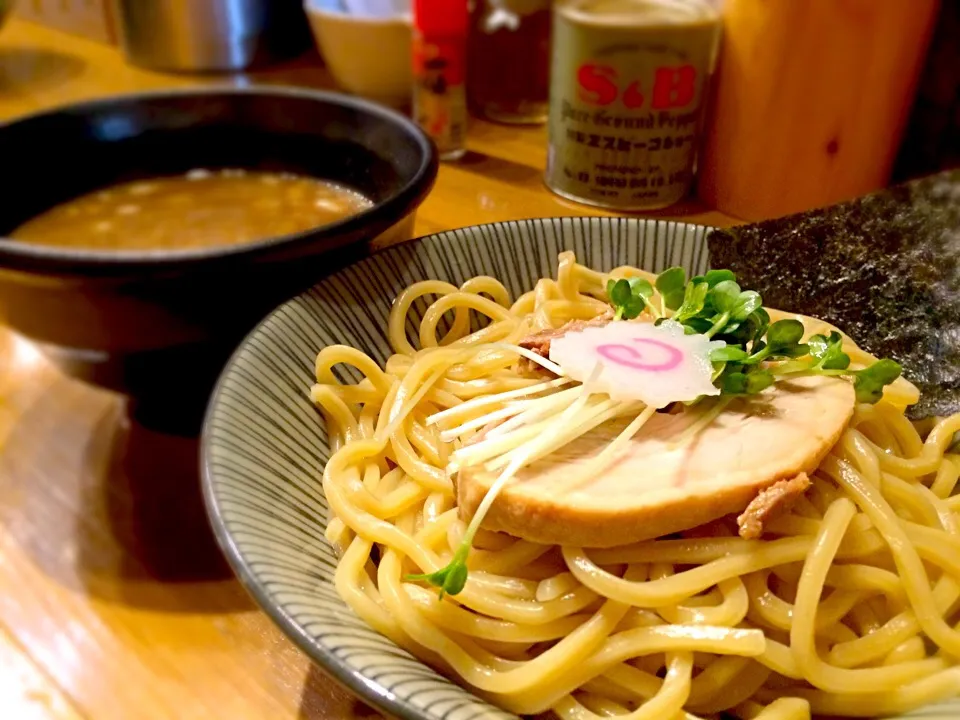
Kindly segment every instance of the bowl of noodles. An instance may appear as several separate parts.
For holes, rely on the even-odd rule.
[[[578,720],[620,716],[636,720],[747,718],[798,720],[813,717],[959,717],[960,544],[959,458],[948,450],[960,416],[913,424],[903,413],[919,394],[890,361],[872,357],[835,328],[813,318],[779,312],[723,269],[710,269],[704,227],[649,219],[565,218],[496,224],[441,233],[376,254],[339,272],[274,311],[240,347],[222,375],[208,411],[202,443],[205,499],[217,537],[240,579],[269,616],[322,668],[378,710],[399,718],[448,720],[534,716]]]

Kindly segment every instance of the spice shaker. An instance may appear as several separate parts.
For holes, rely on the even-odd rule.
[[[691,187],[706,95],[716,59],[720,30],[720,14],[708,0],[557,0],[554,12],[548,159],[545,182],[556,194],[592,205],[627,211],[664,208],[683,198]]]
[[[413,0],[413,64],[414,70],[413,113],[416,120],[436,144],[441,160],[457,159],[466,152],[466,133],[467,113],[465,84],[468,25],[468,13],[466,0]]]

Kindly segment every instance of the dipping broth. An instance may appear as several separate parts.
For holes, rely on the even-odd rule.
[[[37,244],[94,250],[181,250],[242,244],[309,230],[348,217],[372,206],[372,202],[357,192],[327,181],[296,174],[227,169],[214,171],[194,170],[184,175],[129,182],[91,193],[60,204],[19,226],[10,234],[13,239]]]

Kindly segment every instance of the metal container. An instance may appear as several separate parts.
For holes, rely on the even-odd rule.
[[[715,61],[720,31],[720,17],[709,0],[557,0],[554,14],[548,160],[545,181],[549,188],[563,197],[598,206],[629,211],[667,207],[686,196],[692,183],[704,99]]]
[[[209,72],[242,70],[294,55],[304,50],[311,40],[300,0],[115,0],[120,41],[128,61],[138,66],[160,70],[190,72]]]

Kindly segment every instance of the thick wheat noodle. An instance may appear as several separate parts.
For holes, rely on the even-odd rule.
[[[960,601],[960,502],[955,494],[960,462],[946,451],[960,424],[960,415],[940,419],[920,433],[903,412],[917,397],[916,389],[903,379],[888,387],[880,404],[858,407],[848,429],[812,477],[813,487],[790,512],[771,522],[762,540],[743,540],[722,520],[714,537],[672,537],[601,550],[545,546],[480,531],[470,558],[471,575],[462,594],[439,599],[435,588],[403,580],[406,574],[437,571],[448,562],[464,534],[447,465],[457,447],[441,440],[441,433],[507,406],[475,399],[513,390],[512,403],[571,389],[565,381],[541,388],[544,378],[516,374],[516,343],[528,333],[604,313],[606,275],[577,264],[571,254],[562,254],[556,281],[546,278],[515,301],[495,278],[474,278],[460,287],[441,282],[417,282],[396,299],[387,330],[395,354],[383,369],[358,349],[334,345],[319,352],[311,397],[323,413],[333,451],[322,480],[333,515],[326,534],[342,553],[334,584],[348,605],[376,630],[507,710],[531,714],[551,710],[563,720],[596,720],[613,714],[631,720],[689,720],[722,712],[762,720],[806,720],[813,713],[855,716],[891,715],[953,696],[960,687],[958,612]],[[855,368],[874,360],[845,338]],[[819,320],[800,318],[809,334],[834,329]],[[613,277],[654,277],[635,268],[615,269]],[[476,457],[495,457],[497,444],[491,442]],[[337,365],[358,381],[344,385]],[[496,419],[509,421],[512,411],[503,410]],[[601,410],[602,397],[587,406]],[[495,459],[502,467],[512,456]]]

